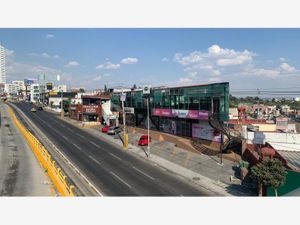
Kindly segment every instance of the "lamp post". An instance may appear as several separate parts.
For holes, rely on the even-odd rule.
[[[60,88],[61,90],[61,117],[64,117],[64,113],[63,104],[63,92],[62,88]]]
[[[123,93],[123,91],[120,99],[122,103],[123,119],[123,131],[124,129],[123,134],[123,148],[126,149],[127,149],[128,145],[128,135],[126,133],[126,119],[124,106],[124,102],[126,99],[126,93]]]
[[[149,115],[149,99],[147,96],[147,120],[148,126],[147,124],[148,130],[148,144],[147,146],[148,156],[150,156],[150,123],[149,118],[150,120]]]

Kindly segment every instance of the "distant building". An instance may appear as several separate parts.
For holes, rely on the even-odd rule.
[[[40,95],[41,91],[40,88],[41,88],[39,84],[33,84],[29,87],[31,87],[30,94],[30,101],[34,103],[38,102],[40,99]]]
[[[59,91],[67,92],[67,85],[56,85],[58,86],[54,86],[52,91],[55,92],[61,92]]]
[[[10,95],[17,95],[19,90],[20,90],[19,85],[15,84],[9,84],[7,83],[3,86],[5,86],[4,89],[5,92]]]
[[[19,90],[24,91],[25,91],[25,88],[24,81],[19,81],[21,80],[17,81],[12,81],[12,85],[13,84],[17,85]]]
[[[5,85],[6,81],[6,76],[5,61],[5,49],[0,43],[0,83],[4,83]]]

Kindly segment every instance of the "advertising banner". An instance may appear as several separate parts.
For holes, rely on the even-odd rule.
[[[83,108],[83,112],[86,113],[91,113],[95,114],[93,113],[98,113],[100,109],[100,106],[98,105],[83,105],[82,108]]]
[[[48,90],[52,90],[53,88],[53,83],[46,83],[46,89]]]
[[[172,110],[170,109],[154,109],[153,111],[153,115],[157,116],[172,117],[173,117],[172,112]]]
[[[187,110],[169,109],[156,109],[156,107],[153,111],[153,115],[157,116],[172,117],[191,119],[204,120],[208,120],[208,115],[209,115],[208,111],[200,110]]]
[[[33,84],[34,84],[35,80],[36,79],[32,79],[28,78],[29,79],[24,79],[24,84],[25,86],[29,86]]]
[[[211,127],[211,126],[203,124],[192,124],[192,137],[207,140],[218,142],[220,143],[221,141],[221,134]]]

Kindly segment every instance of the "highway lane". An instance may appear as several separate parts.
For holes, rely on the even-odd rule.
[[[159,168],[144,162],[136,157],[122,151],[107,142],[103,141],[68,123],[61,120],[54,115],[44,111],[39,111],[35,113],[30,112],[32,105],[25,103],[17,103],[16,105],[35,123],[60,150],[78,167],[106,195],[119,196],[198,196],[209,195],[206,190],[200,191],[187,183],[180,180],[176,177],[165,171]]]

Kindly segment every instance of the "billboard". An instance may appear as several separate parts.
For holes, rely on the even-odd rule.
[[[52,90],[53,88],[53,83],[46,83],[46,89],[48,90]]]
[[[192,137],[194,138],[198,138],[202,139],[207,140],[218,142],[220,143],[221,141],[221,134],[209,125],[203,124],[192,124]]]
[[[29,86],[35,83],[35,79],[27,78],[28,79],[24,79],[24,84],[25,86]]]

